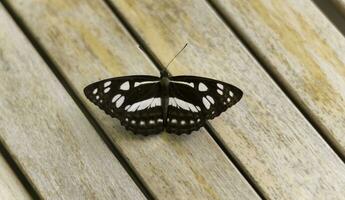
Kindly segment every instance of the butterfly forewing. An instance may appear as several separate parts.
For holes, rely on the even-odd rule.
[[[108,114],[119,119],[122,125],[135,133],[146,135],[159,133],[164,130],[162,112],[163,114],[161,103],[159,78],[152,76],[126,76],[128,77],[123,77],[108,79],[91,84],[84,89],[84,92],[88,99],[98,106]]]

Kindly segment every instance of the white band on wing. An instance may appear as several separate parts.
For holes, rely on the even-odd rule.
[[[136,82],[134,83],[134,87],[136,87],[140,85],[153,83],[157,83],[160,81],[144,81],[142,82]]]
[[[161,98],[151,98],[141,101],[137,102],[131,105],[128,105],[124,108],[129,112],[133,112],[146,109],[147,108],[152,108],[157,106],[161,106]]]

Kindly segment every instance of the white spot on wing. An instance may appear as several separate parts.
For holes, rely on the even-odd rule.
[[[177,123],[177,120],[176,119],[172,119],[171,122],[171,123],[175,123],[173,124]]]
[[[169,100],[169,105],[174,106],[172,107],[177,107],[177,104],[174,98],[170,97]]]
[[[207,95],[206,97],[209,101],[210,102],[212,103],[210,104],[214,104],[215,102],[213,98],[211,96]]]
[[[110,87],[106,87],[108,88],[104,89],[104,93],[106,93],[110,91]]]
[[[122,85],[121,83],[120,89],[123,90],[129,90],[130,86],[129,81],[124,82]]]
[[[157,83],[159,81],[144,81],[142,82],[136,82],[134,83],[134,87],[136,87],[140,85],[153,83]]]
[[[188,106],[189,103],[185,101],[181,100],[177,98],[175,98],[177,105],[185,110],[189,110],[189,104]]]
[[[104,87],[107,87],[111,85],[111,81],[108,81],[104,83]]]
[[[154,107],[162,105],[161,104],[161,99],[159,98],[154,98],[154,99],[151,104],[150,107]]]
[[[169,105],[174,106],[172,107],[177,107],[181,108],[185,110],[189,110],[193,112],[198,112],[197,107],[192,104],[183,100],[179,99],[175,97],[169,97]]]
[[[218,83],[217,82],[217,87],[222,90],[224,89],[224,86],[222,84]]]
[[[95,94],[99,91],[97,90],[99,89],[95,88],[92,93]]]
[[[154,99],[155,98],[151,98],[140,102],[136,102],[140,104],[138,108],[138,110],[143,110],[147,108],[152,102]]]
[[[116,95],[112,98],[112,103],[113,103],[122,95],[118,94]]]
[[[210,107],[210,103],[204,96],[202,100],[204,105],[206,109],[209,109]]]
[[[126,97],[122,96],[116,101],[116,107],[119,108],[124,102],[125,98]]]
[[[142,101],[137,102],[130,106],[130,109],[129,107],[128,112],[133,112],[137,110],[143,110],[150,107],[160,106],[161,104],[160,98],[149,98],[151,99],[147,99]]]
[[[207,91],[208,90],[207,86],[203,83],[200,82],[198,86],[198,90],[201,91]]]
[[[140,121],[140,125],[143,125],[141,126],[145,125],[145,121]]]
[[[198,112],[197,108],[193,105],[191,104],[190,103],[189,107],[192,112]]]
[[[231,91],[229,91],[229,94],[232,98],[234,95],[235,94]]]
[[[187,123],[183,120],[182,119],[180,123],[182,124],[180,125],[185,125]]]
[[[194,120],[190,120],[190,124],[194,124],[195,123]]]
[[[160,118],[158,119],[157,120],[158,123],[162,123],[163,121],[164,120]]]
[[[223,91],[218,89],[217,88],[217,92],[221,95],[223,95]]]
[[[150,120],[149,123],[149,124],[153,125],[151,124],[155,124],[155,121],[154,120]]]
[[[131,106],[127,111],[129,112],[133,112],[137,110],[137,108],[141,105],[138,103],[136,103],[132,105]]]

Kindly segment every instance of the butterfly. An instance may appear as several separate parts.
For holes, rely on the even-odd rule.
[[[144,75],[139,75],[119,77],[107,79],[88,85],[84,90],[86,97],[92,102],[112,117],[119,119],[122,125],[127,129],[137,134],[146,135],[157,134],[164,131],[177,134],[190,133],[197,130],[205,124],[206,120],[212,119],[216,117],[238,102],[244,93],[238,88],[230,84],[220,81],[208,78],[193,76],[169,76],[167,72],[163,70],[160,77]]]
[[[93,83],[85,87],[84,92],[85,96],[92,102],[112,117],[120,120],[121,124],[127,129],[137,134],[146,135],[151,135],[160,133],[164,131],[180,135],[185,133],[188,134],[199,129],[204,126],[207,120],[215,118],[239,101],[243,97],[243,92],[238,88],[230,84],[220,81],[208,78],[193,76],[170,76],[166,69],[174,59],[187,45],[186,44],[160,73],[160,77],[145,75],[139,75],[119,77],[112,78]]]

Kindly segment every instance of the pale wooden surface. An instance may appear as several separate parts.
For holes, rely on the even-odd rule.
[[[188,41],[189,45],[179,57],[171,64],[170,69],[173,74],[191,74],[211,77],[226,81],[238,86],[244,91],[244,98],[233,108],[211,122],[216,129],[219,136],[226,146],[238,159],[263,191],[265,196],[270,199],[342,199],[345,194],[345,165],[289,100],[234,36],[227,27],[204,1],[164,0],[159,1],[143,0],[139,1],[127,0],[112,0],[116,6],[163,63],[167,63],[182,46]],[[317,41],[318,45],[323,45],[323,41],[327,44],[329,39]],[[330,62],[338,62],[330,53]],[[333,33],[336,39],[342,40],[337,33]],[[337,65],[335,69],[341,72],[341,65]],[[244,17],[247,13],[235,13]],[[336,54],[340,53],[341,41],[338,50]],[[240,1],[248,5],[249,1]],[[325,26],[321,33],[329,28]],[[291,38],[293,45],[296,38]],[[338,122],[337,127],[344,126]],[[250,30],[255,34],[258,30]],[[340,106],[338,98],[336,106]],[[300,1],[294,1],[298,6]],[[339,74],[334,79],[340,79]],[[327,48],[324,53],[329,53]],[[334,114],[339,116],[340,112]],[[323,58],[319,58],[324,62]]]
[[[7,163],[3,156],[0,153],[0,199],[7,200],[24,200],[31,199],[30,195],[28,193],[23,186],[16,176],[15,174]]]
[[[297,2],[294,0],[263,0],[251,1],[250,3],[239,0],[214,0],[224,11],[228,15],[228,19],[235,23],[242,33],[251,44],[274,72],[298,100],[298,101],[324,130],[333,143],[340,149],[341,153],[345,156],[345,53],[345,38],[341,34],[311,1],[307,0],[302,0]]]
[[[86,85],[98,80],[114,76],[120,76],[134,74],[147,74],[158,75],[158,72],[153,65],[143,54],[131,38],[102,1],[72,0],[74,1],[46,0],[37,1],[33,0],[14,0],[8,1],[24,21],[59,67],[59,69],[78,95],[90,110],[105,131],[109,135],[155,197],[159,199],[259,199],[257,195],[204,129],[187,136],[178,136],[165,134],[149,137],[135,136],[124,129],[117,120],[112,119],[85,98],[82,90]]]
[[[97,133],[59,82],[17,27],[0,4],[0,95],[0,138],[34,187],[43,199],[145,199],[140,191],[120,164],[101,140]]]

